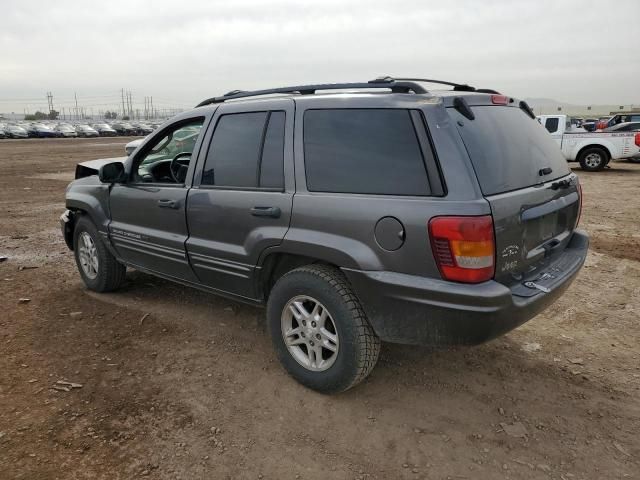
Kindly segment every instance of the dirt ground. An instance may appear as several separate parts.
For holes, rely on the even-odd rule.
[[[592,248],[586,265],[567,293],[543,314],[502,338],[478,347],[440,350],[385,344],[374,373],[362,385],[338,396],[325,396],[309,391],[288,377],[278,364],[261,323],[261,311],[131,271],[124,289],[104,296],[87,292],[59,232],[58,218],[64,209],[64,192],[77,161],[122,155],[127,138],[0,141],[0,255],[9,256],[0,266],[0,479],[128,479],[141,476],[158,479],[549,479],[601,479],[640,478],[640,169],[640,165],[614,161],[612,168],[596,174],[579,173],[586,199],[581,224],[592,236]],[[81,384],[62,388],[58,380]]]

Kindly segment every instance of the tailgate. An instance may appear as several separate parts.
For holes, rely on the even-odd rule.
[[[546,264],[545,260],[563,251],[570,241],[578,220],[580,209],[580,195],[577,176],[571,172],[557,144],[539,123],[513,102],[508,106],[472,104],[473,118],[465,117],[454,108],[448,108],[449,114],[454,121],[465,145],[483,195],[490,205],[493,217],[496,247],[495,279],[505,284],[511,284],[535,277],[534,272]]]
[[[545,259],[563,250],[569,242],[578,220],[580,207],[580,200],[577,176],[573,173],[561,179],[538,186],[486,197],[491,207],[494,223],[496,247],[496,271],[495,278],[502,283],[509,284],[527,277],[542,265]]]

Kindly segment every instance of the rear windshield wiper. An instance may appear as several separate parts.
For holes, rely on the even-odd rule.
[[[473,112],[468,104],[464,98],[458,96],[453,99],[453,105],[455,109],[469,120],[474,120],[475,116]]]
[[[533,119],[536,119],[535,114],[529,105],[524,101],[520,101],[519,103],[519,107]]]

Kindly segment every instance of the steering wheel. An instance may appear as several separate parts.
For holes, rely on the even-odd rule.
[[[176,155],[172,160],[170,164],[170,172],[173,179],[176,183],[184,183],[191,158],[191,152],[183,152]]]

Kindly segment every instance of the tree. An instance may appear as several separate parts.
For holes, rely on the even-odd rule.
[[[55,110],[51,110],[48,115],[48,119],[53,120],[57,120],[59,115],[59,112]]]
[[[40,111],[36,111],[34,114],[30,115],[25,115],[25,120],[42,120],[47,119],[49,118],[48,114],[45,113]]]
[[[110,120],[114,120],[117,118],[118,114],[117,112],[106,111],[104,115],[104,118]]]

